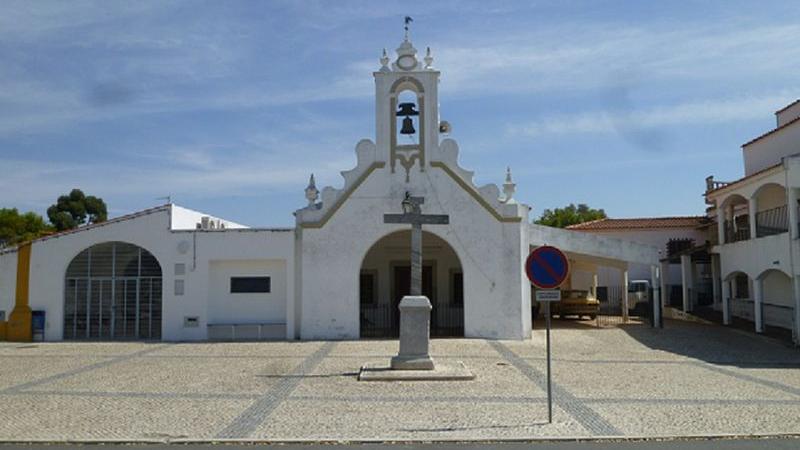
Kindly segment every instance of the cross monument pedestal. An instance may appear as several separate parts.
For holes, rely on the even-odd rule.
[[[432,307],[428,297],[410,295],[403,297],[399,305],[400,315],[400,342],[399,353],[391,359],[391,368],[397,370],[434,370],[434,363],[429,353],[430,329],[430,314]]]

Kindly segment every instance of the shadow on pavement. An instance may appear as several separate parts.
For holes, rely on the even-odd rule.
[[[663,329],[655,329],[645,325],[619,325],[620,329],[639,342],[652,349],[659,350],[700,360],[711,364],[736,366],[742,368],[800,368],[800,351],[781,342],[745,333],[718,325],[700,324],[680,321],[666,320]]]

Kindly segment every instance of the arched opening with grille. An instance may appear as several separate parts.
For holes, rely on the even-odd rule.
[[[136,339],[156,340],[161,338],[162,310],[162,270],[156,258],[147,250],[132,244],[121,242],[107,242],[85,249],[72,260],[67,269],[65,279],[64,326],[63,339],[113,340]]]
[[[402,297],[410,293],[411,231],[405,230],[388,234],[373,244],[363,259],[359,279],[360,323],[360,337],[365,338],[398,337],[400,319],[398,307]],[[430,328],[430,337],[464,337],[464,278],[460,259],[448,242],[433,233],[423,231],[422,243],[423,247],[422,294],[429,298],[432,305]]]

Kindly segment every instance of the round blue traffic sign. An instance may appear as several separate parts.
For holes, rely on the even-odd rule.
[[[542,289],[554,289],[561,285],[566,279],[569,273],[569,263],[567,258],[563,252],[556,248],[551,246],[541,246],[532,251],[525,262],[525,267],[526,273],[531,283],[536,287]]]

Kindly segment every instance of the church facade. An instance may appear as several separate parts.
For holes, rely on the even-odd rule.
[[[514,199],[515,187],[510,170],[501,188],[495,185],[475,186],[472,172],[459,165],[459,144],[446,137],[450,125],[440,120],[438,110],[439,71],[434,68],[430,49],[421,57],[407,38],[392,59],[384,51],[375,78],[376,140],[363,139],[356,146],[357,166],[342,173],[343,187],[318,189],[312,177],[305,192],[308,205],[295,211],[296,227],[284,229],[252,228],[170,204],[38,240],[0,254],[0,322],[6,320],[7,335],[14,321],[32,312],[45,340],[78,339],[151,339],[174,340],[237,339],[349,339],[397,336],[399,320],[397,304],[408,291],[410,276],[410,225],[386,222],[384,215],[402,213],[407,195],[422,199],[421,213],[447,216],[447,224],[422,225],[422,291],[432,302],[431,335],[524,340],[531,335],[531,288],[522,266],[531,249],[548,243],[566,250],[573,264],[572,285],[597,283],[597,266],[610,265],[626,272],[630,263],[651,268],[655,283],[659,256],[656,247],[612,238],[538,226],[529,222],[530,207]]]

